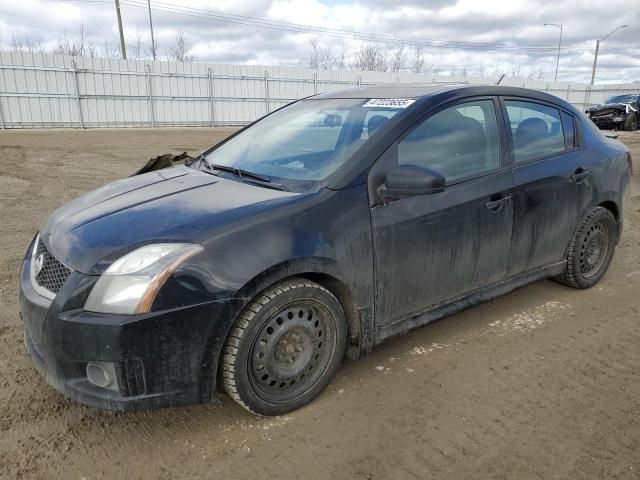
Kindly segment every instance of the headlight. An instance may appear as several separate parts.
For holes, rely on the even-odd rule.
[[[103,313],[126,314],[134,314],[145,313],[149,311],[157,293],[170,274],[187,259],[203,250],[200,245],[188,244],[167,244],[150,245],[139,248],[125,255],[113,263],[101,276],[94,286],[85,304],[84,310]]]

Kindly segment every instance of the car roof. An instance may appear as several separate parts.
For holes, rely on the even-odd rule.
[[[311,98],[329,99],[334,98],[338,99],[343,98],[407,98],[416,99],[451,90],[458,88],[464,88],[465,84],[447,83],[437,84],[385,84],[351,88],[322,94],[317,95]]]
[[[542,91],[508,86],[450,83],[428,83],[426,84],[387,84],[359,87],[321,94],[309,97],[311,99],[343,99],[356,98],[360,99],[383,98],[402,98],[419,100],[445,93],[452,97],[481,96],[498,95],[530,98],[553,103],[574,111],[574,107],[562,99]]]

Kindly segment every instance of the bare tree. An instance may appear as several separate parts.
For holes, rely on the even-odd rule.
[[[138,25],[136,28],[136,38],[135,43],[126,49],[131,52],[133,59],[139,60],[143,57],[142,40],[142,36]]]
[[[313,70],[319,69],[320,61],[320,52],[321,48],[320,46],[320,42],[318,38],[314,38],[310,41],[309,62],[309,68]]]
[[[337,62],[329,48],[322,46],[318,38],[313,38],[310,43],[311,45],[309,53],[309,69],[320,69],[327,70],[332,68]]]
[[[335,68],[338,69],[344,69],[347,67],[346,62],[347,51],[346,50],[345,44],[343,41],[339,52],[336,56],[335,59]]]
[[[167,57],[172,60],[180,62],[192,62],[195,57],[188,55],[190,49],[190,45],[183,32],[179,32],[175,40],[175,45],[167,50]]]
[[[85,29],[83,23],[80,26],[80,36],[76,39],[67,38],[66,32],[57,42],[57,44],[54,48],[53,53],[61,55],[77,56],[96,57],[96,50],[94,45],[86,39]]]
[[[393,48],[390,53],[389,70],[393,72],[398,72],[406,70],[407,64],[407,57],[404,45],[400,45]]]
[[[411,71],[415,73],[421,73],[425,70],[425,66],[424,53],[423,47],[419,46],[414,50],[414,55],[412,64]]]
[[[542,69],[540,66],[532,68],[527,78],[530,80],[543,80],[545,75],[545,73]]]
[[[37,52],[44,53],[44,48],[40,40],[37,41],[33,40],[30,36],[26,36],[20,39],[14,35],[12,35],[10,43],[10,50],[15,52],[24,51],[31,53]]]
[[[120,48],[119,44],[115,43],[110,43],[105,41],[103,47],[102,54],[105,58],[116,59],[120,58]]]
[[[385,51],[381,46],[374,44],[367,44],[355,52],[354,68],[358,70],[369,71],[386,71],[387,60]]]

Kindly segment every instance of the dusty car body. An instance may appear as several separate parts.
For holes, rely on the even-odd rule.
[[[24,259],[20,277],[20,299],[27,349],[49,383],[66,395],[95,407],[122,410],[204,403],[223,390],[250,411],[266,415],[280,414],[308,403],[327,385],[345,354],[355,359],[386,339],[536,280],[554,277],[573,287],[588,288],[604,275],[620,233],[629,190],[632,160],[623,144],[605,138],[584,115],[564,101],[545,93],[509,87],[441,85],[374,87],[320,95],[296,102],[262,119],[204,153],[192,163],[123,179],[87,194],[55,211],[41,226]]]
[[[601,104],[587,108],[585,112],[598,127],[602,129],[614,129],[632,131],[637,130],[640,116],[640,94],[628,94],[610,97]]]

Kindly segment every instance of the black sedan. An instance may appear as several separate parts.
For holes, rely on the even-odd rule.
[[[631,131],[637,130],[640,117],[640,94],[625,94],[610,97],[600,104],[595,106],[589,107],[585,112],[598,127],[604,129],[613,129]]]
[[[607,270],[620,235],[629,192],[632,158],[620,142],[605,138],[587,118],[568,103],[544,93],[510,87],[441,85],[373,87],[319,95],[292,103],[245,128],[186,165],[126,178],[87,194],[55,211],[44,223],[29,248],[21,270],[20,299],[27,348],[46,380],[66,395],[92,406],[120,410],[204,403],[223,391],[251,412],[274,416],[301,407],[319,394],[331,380],[345,355],[356,359],[386,339],[537,280],[550,277],[577,289],[597,284]]]

